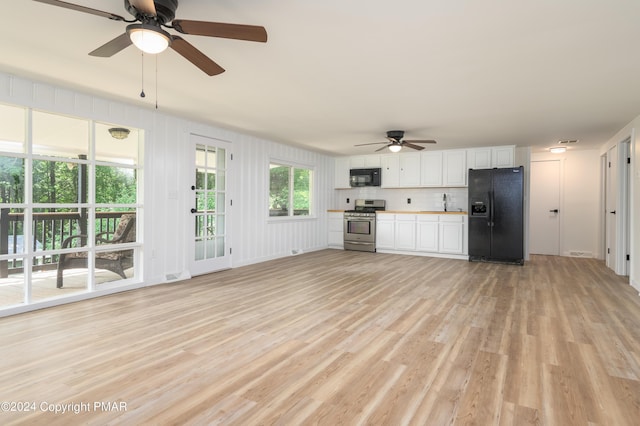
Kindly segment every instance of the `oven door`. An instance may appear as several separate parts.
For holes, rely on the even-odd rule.
[[[344,248],[348,250],[354,250],[375,252],[375,217],[344,217]]]

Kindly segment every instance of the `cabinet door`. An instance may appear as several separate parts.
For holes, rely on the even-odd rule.
[[[343,213],[333,212],[329,212],[328,215],[328,246],[343,246],[344,236],[344,224]]]
[[[398,155],[394,154],[395,155],[385,155],[381,156],[381,169],[382,167],[381,186],[384,187],[399,187],[399,159]]]
[[[449,150],[443,151],[444,155],[443,168],[443,184],[445,187],[450,186],[466,186],[466,177],[467,173],[466,162],[466,150]]]
[[[400,186],[405,187],[420,186],[420,162],[421,160],[420,153],[409,153],[399,155],[399,182]]]
[[[443,183],[442,174],[443,176],[443,156],[442,151],[434,151],[430,152],[421,153],[421,186],[434,187],[441,187]]]
[[[492,167],[492,148],[476,148],[467,150],[467,169],[486,169]]]
[[[396,215],[396,220],[395,224],[396,228],[395,241],[395,248],[398,250],[410,250],[412,251],[416,249],[416,226],[415,215],[409,215],[404,214],[400,215]]]
[[[442,253],[463,254],[463,237],[464,227],[463,223],[455,222],[439,222],[439,241],[440,245],[439,250]]]
[[[496,147],[492,149],[492,161],[493,167],[501,168],[514,166],[514,146],[508,146],[506,147]]]
[[[350,161],[348,157],[340,157],[335,159],[335,167],[334,188],[350,188],[349,179],[349,161]]]
[[[364,157],[364,164],[365,168],[377,168],[381,167],[380,155],[375,154],[377,155],[368,155]]]
[[[439,224],[437,220],[437,215],[433,215],[435,217],[429,221],[418,219],[417,224],[417,241],[416,248],[418,251],[433,252],[438,252],[439,248],[438,233],[439,235]]]
[[[376,224],[376,249],[388,249],[392,250],[395,249],[395,220],[378,220]]]

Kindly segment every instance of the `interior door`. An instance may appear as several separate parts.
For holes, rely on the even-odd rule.
[[[616,251],[617,243],[616,234],[617,224],[617,195],[618,191],[617,186],[617,171],[618,164],[617,160],[618,156],[617,146],[613,146],[607,153],[606,191],[605,198],[605,234],[606,250],[605,257],[606,265],[615,271],[616,270],[617,250]]]
[[[222,141],[197,135],[191,135],[193,150],[193,164],[192,185],[190,189],[192,203],[190,210],[192,218],[191,234],[190,272],[192,276],[199,275],[231,267],[231,252],[229,246],[229,213],[230,202],[227,190],[228,186],[229,142]]]
[[[560,254],[560,181],[560,160],[551,160],[547,161],[531,161],[530,201],[530,244],[529,249],[531,254],[556,255]]]

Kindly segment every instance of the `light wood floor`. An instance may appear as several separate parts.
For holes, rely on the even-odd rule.
[[[627,282],[597,260],[536,256],[523,267],[420,257],[325,250],[199,277],[190,281],[144,289],[0,319],[0,401],[36,402],[35,413],[0,412],[0,423],[59,424],[113,424],[356,425],[443,425],[447,424],[508,425],[638,425],[640,420],[640,297]],[[54,404],[83,403],[80,414],[43,412],[42,402],[49,411]],[[93,402],[126,402],[126,412],[94,410]]]

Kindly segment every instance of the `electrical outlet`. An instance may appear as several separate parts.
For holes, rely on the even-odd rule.
[[[407,198],[407,204],[411,204],[411,198]]]
[[[348,198],[346,198],[346,202],[347,204],[350,203],[350,199]]]

